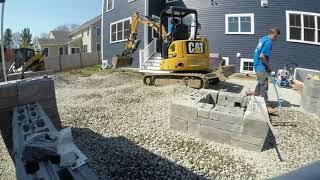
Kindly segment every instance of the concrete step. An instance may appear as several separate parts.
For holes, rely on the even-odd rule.
[[[139,72],[149,74],[167,74],[171,72],[167,71],[155,70],[151,70],[141,69],[143,70],[139,70]]]
[[[154,59],[150,59],[147,61],[146,62],[159,63],[162,61],[160,60]]]
[[[146,66],[153,66],[160,67],[160,63],[156,62],[147,62],[143,65]]]
[[[159,67],[149,66],[145,66],[144,69],[147,70],[160,70],[160,65]]]

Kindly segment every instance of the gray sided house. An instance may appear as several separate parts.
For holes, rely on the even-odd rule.
[[[238,71],[248,73],[253,72],[253,53],[259,39],[266,34],[271,27],[275,26],[280,28],[281,34],[280,40],[274,43],[271,59],[274,69],[282,68],[291,63],[297,63],[299,67],[320,70],[320,61],[318,57],[320,56],[320,0],[314,0],[305,1],[297,0],[241,0],[236,1],[216,0],[217,5],[210,0],[199,0],[195,1],[187,0],[104,0],[103,7],[103,60],[111,60],[112,55],[121,53],[126,38],[129,32],[128,22],[132,14],[136,11],[143,15],[157,17],[163,9],[169,6],[177,6],[195,9],[198,11],[199,21],[201,25],[200,35],[208,38],[210,47],[210,53],[219,53],[227,60],[229,64],[234,64]],[[134,67],[139,67],[143,69],[149,69],[143,64],[148,64],[158,69],[157,65],[148,63],[149,56],[142,55],[144,51],[153,52],[154,56],[159,55],[155,49],[151,49],[153,41],[153,33],[150,29],[140,25],[139,38],[141,41],[140,47],[141,51],[136,53],[134,57]]]

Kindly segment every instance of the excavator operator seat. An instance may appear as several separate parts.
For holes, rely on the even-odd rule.
[[[173,39],[176,40],[185,40],[189,39],[189,29],[187,25],[183,24],[177,24],[175,27],[175,29],[173,35]]]

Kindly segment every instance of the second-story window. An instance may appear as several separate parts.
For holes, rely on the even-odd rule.
[[[97,36],[101,36],[101,28],[100,27],[96,27],[96,34]]]
[[[225,33],[228,34],[254,34],[254,14],[226,14],[225,21]]]
[[[106,10],[107,12],[113,10],[114,8],[114,0],[106,0]]]

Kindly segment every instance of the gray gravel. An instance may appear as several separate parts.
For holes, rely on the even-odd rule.
[[[296,123],[298,127],[275,127],[275,134],[280,154],[285,161],[281,163],[274,147],[261,153],[251,152],[221,144],[207,141],[171,130],[168,125],[169,105],[177,99],[196,90],[178,86],[156,87],[149,87],[142,84],[140,75],[132,73],[115,73],[111,74],[96,74],[90,77],[80,77],[66,73],[57,74],[56,87],[58,107],[64,126],[69,126],[73,128],[73,134],[76,143],[80,148],[90,159],[90,165],[101,179],[213,179],[217,178],[238,179],[263,179],[275,176],[303,166],[320,158],[320,135],[319,131],[320,119],[304,112],[298,107],[299,101],[299,94],[292,90],[280,90],[283,98],[288,106],[279,113],[280,117],[272,117],[273,122],[289,122]],[[0,140],[0,179],[9,179],[13,177],[11,173],[13,166]],[[244,86],[238,91],[243,91],[254,85],[255,81],[232,79],[228,83],[240,84]],[[218,87],[223,89],[231,85],[224,82]],[[270,91],[271,100],[275,95]],[[235,85],[233,91],[240,87]]]

